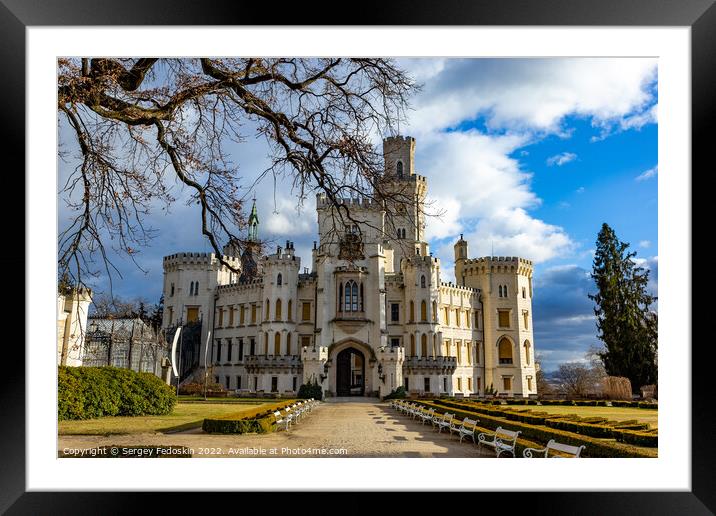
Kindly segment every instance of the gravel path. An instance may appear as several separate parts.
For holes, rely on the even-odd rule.
[[[459,442],[457,436],[447,434],[444,430],[440,435],[428,424],[424,425],[398,413],[386,403],[358,400],[360,401],[322,403],[301,421],[287,432],[282,431],[269,434],[219,435],[206,434],[199,429],[187,432],[171,434],[150,433],[127,435],[101,436],[79,436],[64,435],[59,437],[59,452],[66,456],[101,447],[116,447],[123,451],[117,454],[127,455],[132,452],[121,449],[133,447],[181,447],[192,456],[245,457],[417,457],[425,458],[455,457],[494,457],[494,452],[481,450],[470,441]]]

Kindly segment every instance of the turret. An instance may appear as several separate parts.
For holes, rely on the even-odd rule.
[[[415,139],[411,137],[396,136],[383,139],[383,151],[385,171],[386,175],[394,176],[400,178],[411,176],[415,174],[414,165]]]
[[[463,238],[463,234],[460,234],[460,238],[454,246],[455,272],[456,283],[460,285],[465,286],[463,271],[464,269],[464,263],[468,258],[468,242]]]

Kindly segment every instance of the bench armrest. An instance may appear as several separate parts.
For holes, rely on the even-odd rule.
[[[546,448],[541,449],[531,448],[525,448],[523,451],[523,457],[526,458],[533,458],[534,455],[541,455],[545,458],[547,456],[548,448],[544,447]]]

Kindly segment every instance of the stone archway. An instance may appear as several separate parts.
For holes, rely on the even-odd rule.
[[[336,356],[336,396],[365,396],[365,357],[363,353],[354,347],[348,347],[340,351]]]

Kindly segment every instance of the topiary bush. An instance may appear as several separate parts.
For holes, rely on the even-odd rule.
[[[141,373],[126,369],[111,367],[63,367],[58,367],[58,419],[89,419],[106,416],[164,415],[172,411],[176,402],[175,391],[152,373]]]
[[[400,386],[393,390],[387,395],[382,399],[384,400],[397,399],[404,399],[407,397],[407,393],[405,387],[401,385],[402,386]]]
[[[322,400],[323,391],[321,386],[316,382],[301,385],[297,394],[297,397],[301,399],[308,399],[312,398],[316,400]]]

